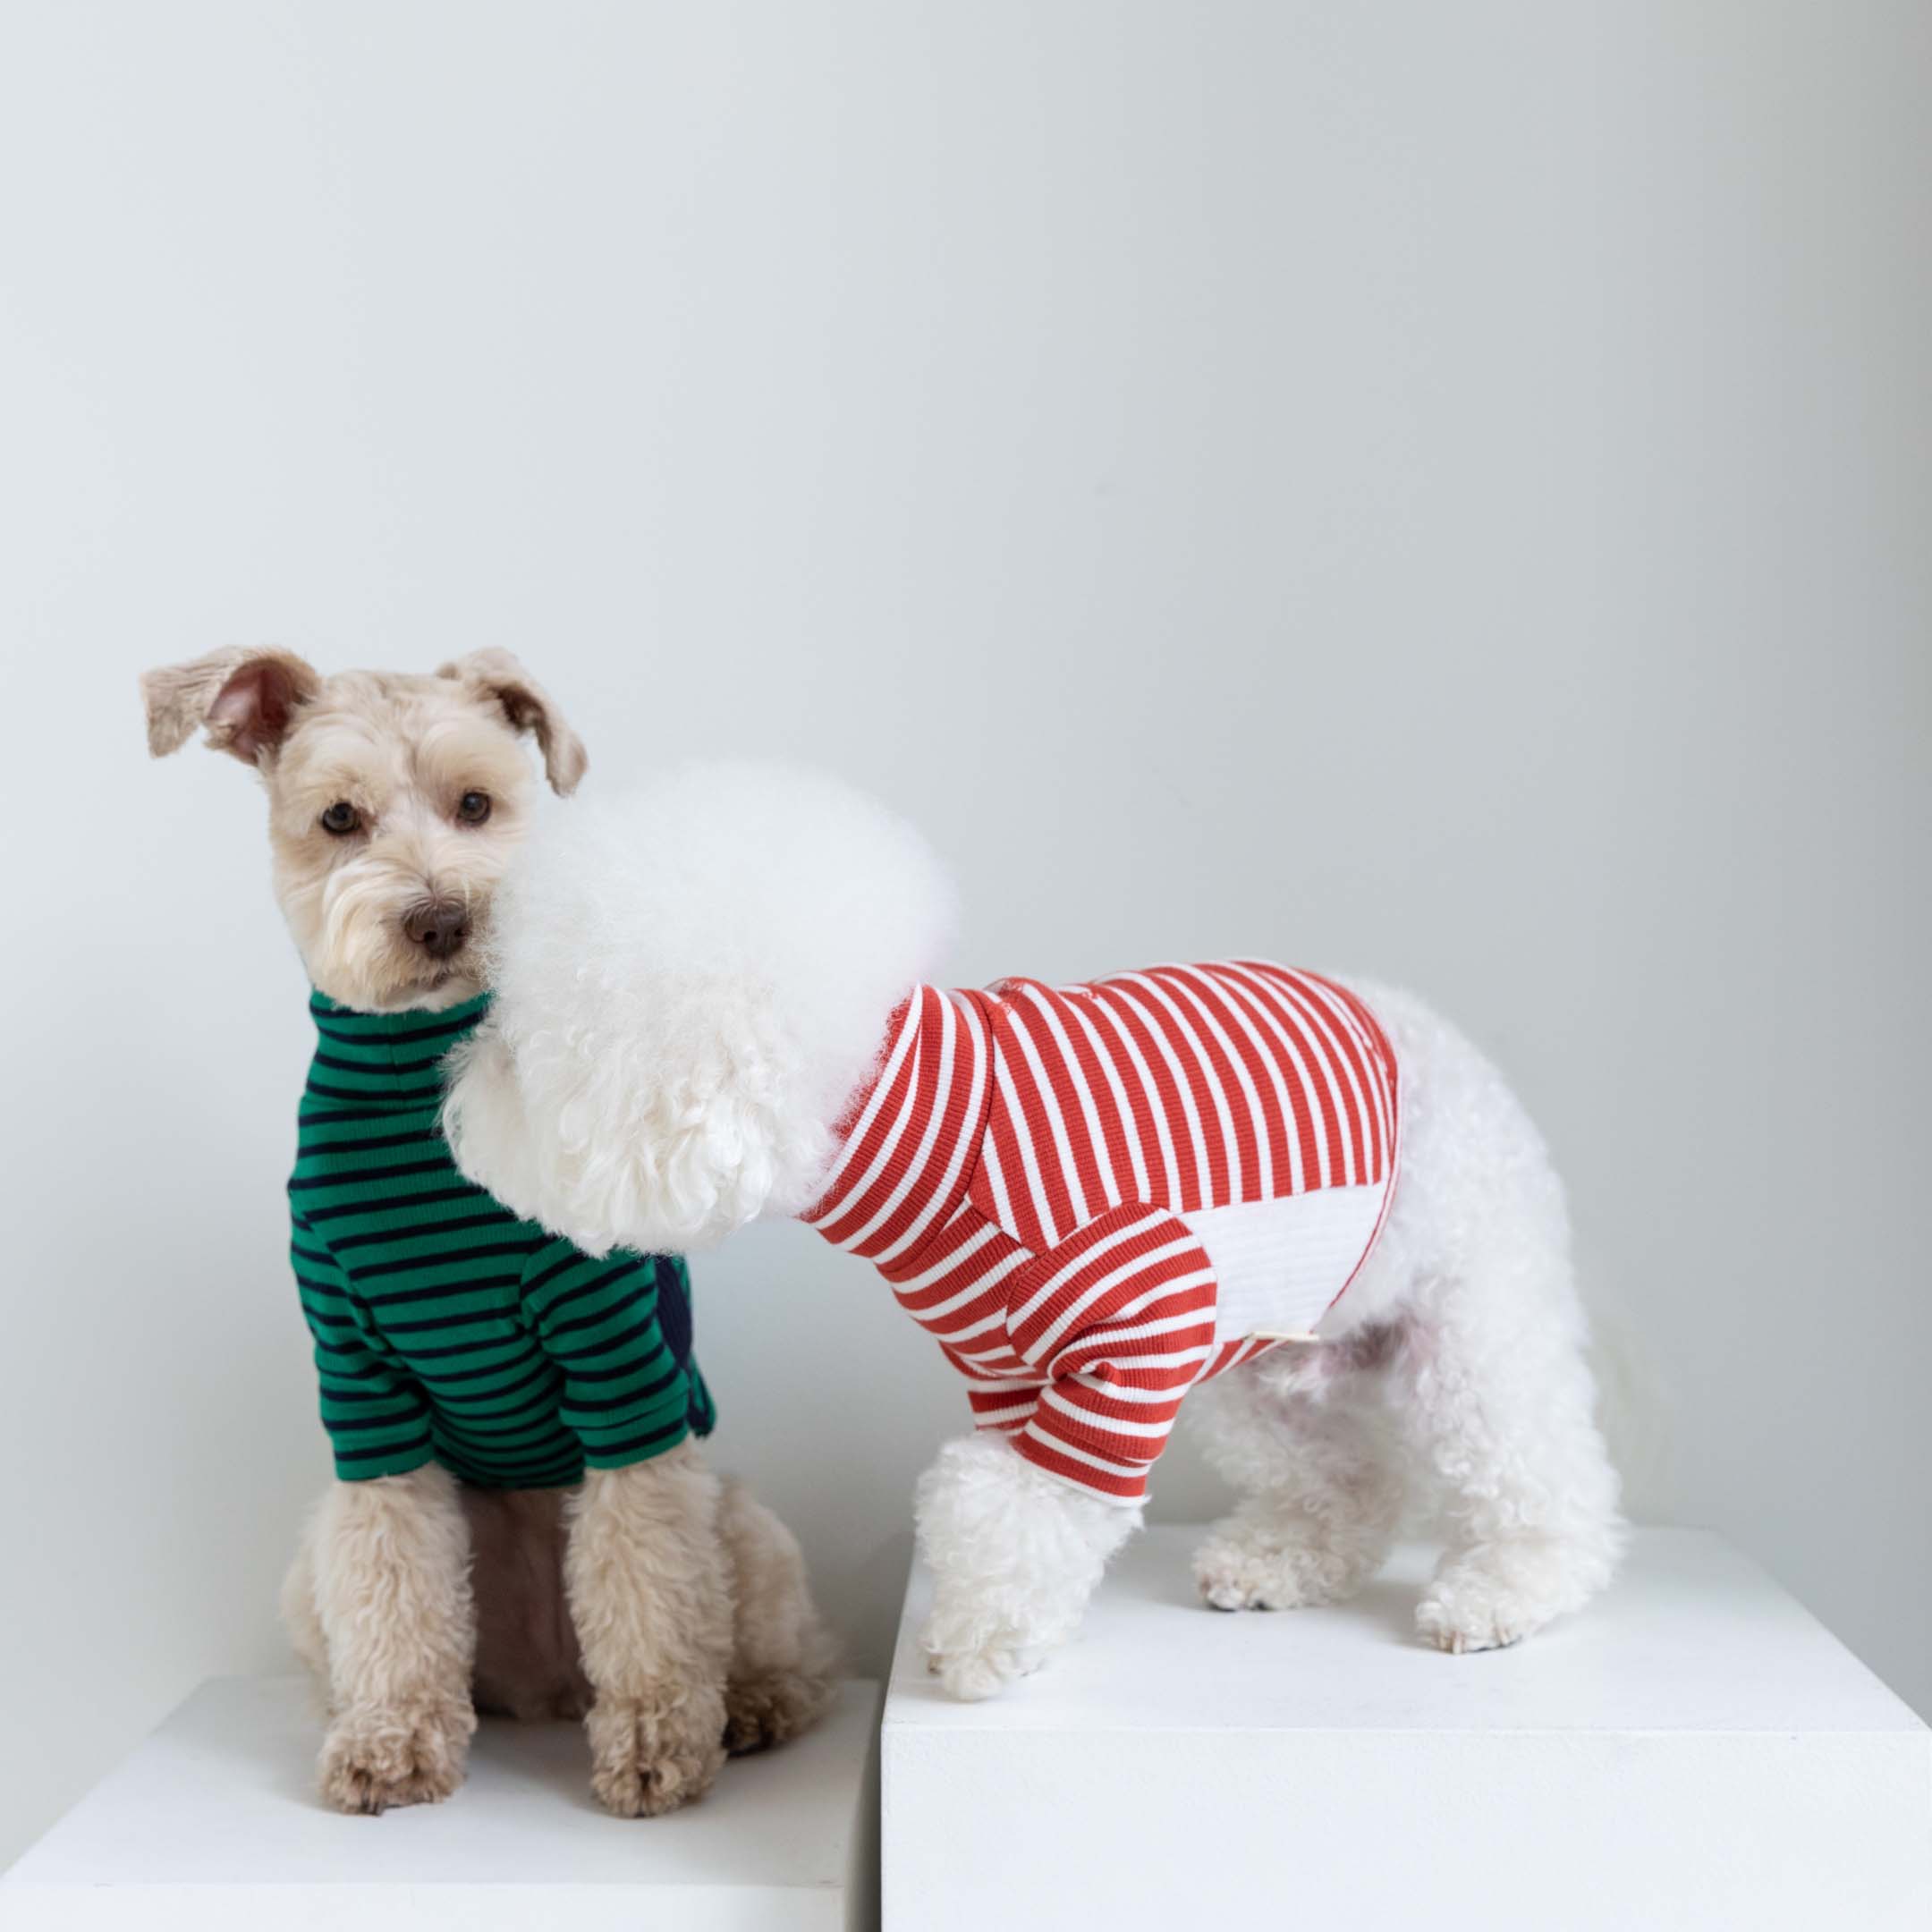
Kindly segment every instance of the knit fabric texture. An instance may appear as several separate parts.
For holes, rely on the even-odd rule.
[[[801,1217],[837,1247],[871,1260],[964,1378],[976,1425],[1004,1433],[1034,1466],[1106,1500],[1139,1504],[1189,1388],[1284,1343],[1309,1343],[1374,1245],[1390,1203],[1399,1154],[1398,1072],[1392,1044],[1367,1004],[1337,982],[1269,962],[1169,965],[1064,988],[1022,978],[966,992],[917,987],[890,1021],[877,1075],[853,1101],[822,1199]]]
[[[652,1458],[712,1428],[716,1414],[693,1356],[688,1270],[682,1258],[618,1250],[596,1260],[514,1214],[457,1172],[440,1131],[441,1060],[484,1016],[487,996],[437,1013],[363,1014],[314,995],[309,1008],[319,1037],[299,1111],[297,1162],[290,1183],[292,1267],[315,1348],[322,1417],[341,1479],[354,1481],[404,1472],[436,1460],[464,1481],[492,1488],[569,1486],[590,1468],[617,1468]]]

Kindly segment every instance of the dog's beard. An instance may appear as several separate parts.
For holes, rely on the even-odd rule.
[[[481,934],[486,906],[472,894],[467,903],[471,936],[458,951],[443,960],[432,960],[402,933],[402,917],[423,894],[419,880],[400,883],[383,868],[350,867],[330,876],[321,886],[309,919],[290,916],[313,984],[328,997],[355,1010],[375,1013],[442,1009],[475,996],[485,986]]]

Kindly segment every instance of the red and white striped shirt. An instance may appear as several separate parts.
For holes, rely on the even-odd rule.
[[[1362,1001],[1331,980],[1267,962],[1165,966],[1071,988],[1013,979],[979,992],[918,987],[894,1014],[880,1074],[852,1108],[822,1199],[801,1216],[837,1246],[871,1260],[965,1377],[977,1426],[1002,1430],[1038,1467],[1112,1501],[1140,1502],[1188,1387],[1287,1339],[1305,1339],[1364,1261],[1385,1219],[1395,1177],[1399,1128],[1397,1068],[1386,1035]]]

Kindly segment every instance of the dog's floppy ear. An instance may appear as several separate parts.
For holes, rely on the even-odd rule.
[[[437,674],[464,682],[500,705],[513,729],[533,733],[541,752],[548,782],[558,795],[568,795],[579,784],[589,764],[586,750],[554,702],[508,650],[494,648],[473,652],[440,666]]]
[[[150,754],[158,757],[175,751],[201,726],[206,726],[205,742],[251,765],[258,764],[260,753],[280,747],[300,707],[312,699],[322,683],[319,674],[301,657],[279,648],[238,647],[216,651],[189,662],[148,672],[140,678]]]

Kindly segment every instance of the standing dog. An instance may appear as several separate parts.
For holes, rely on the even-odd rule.
[[[478,1707],[527,1717],[584,1716],[598,1798],[619,1815],[656,1815],[702,1795],[726,1754],[784,1740],[813,1721],[827,1698],[831,1654],[791,1534],[742,1488],[713,1477],[688,1437],[709,1428],[710,1409],[691,1354],[682,1262],[634,1257],[597,1267],[461,1181],[436,1130],[440,1058],[484,1011],[483,961],[496,887],[529,826],[535,784],[519,734],[534,735],[552,789],[568,794],[586,767],[584,749],[550,699],[505,652],[482,650],[426,676],[350,672],[325,678],[290,653],[238,648],[150,674],[143,682],[150,750],[168,754],[195,733],[258,770],[267,791],[275,888],[311,982],[319,1043],[304,1101],[292,1207],[294,1258],[340,1478],[314,1513],[284,1593],[295,1645],[326,1685],[330,1716],[319,1775],[328,1801],[357,1813],[446,1797],[459,1784]]]
[[[696,1246],[762,1214],[795,1214],[880,1270],[966,1377],[979,1433],[947,1446],[920,1487],[919,1523],[936,1594],[924,1642],[934,1668],[955,1694],[984,1697],[1035,1665],[1075,1628],[1106,1560],[1140,1521],[1145,1476],[1187,1391],[1198,1384],[1210,1453],[1244,1497],[1197,1555],[1200,1591],[1216,1608],[1284,1608],[1345,1598],[1383,1562],[1411,1470],[1436,1479],[1449,1546],[1416,1614],[1422,1637],[1449,1652],[1504,1646],[1582,1604],[1610,1577],[1621,1544],[1616,1480],[1596,1427],[1562,1191],[1542,1140],[1501,1077],[1461,1035],[1411,997],[1247,962],[1164,969],[1066,990],[1021,980],[948,995],[923,984],[947,923],[946,891],[919,841],[856,796],[825,782],[725,767],[672,775],[628,807],[576,821],[505,886],[496,943],[497,1001],[452,1080],[445,1123],[462,1169],[586,1250]]]

